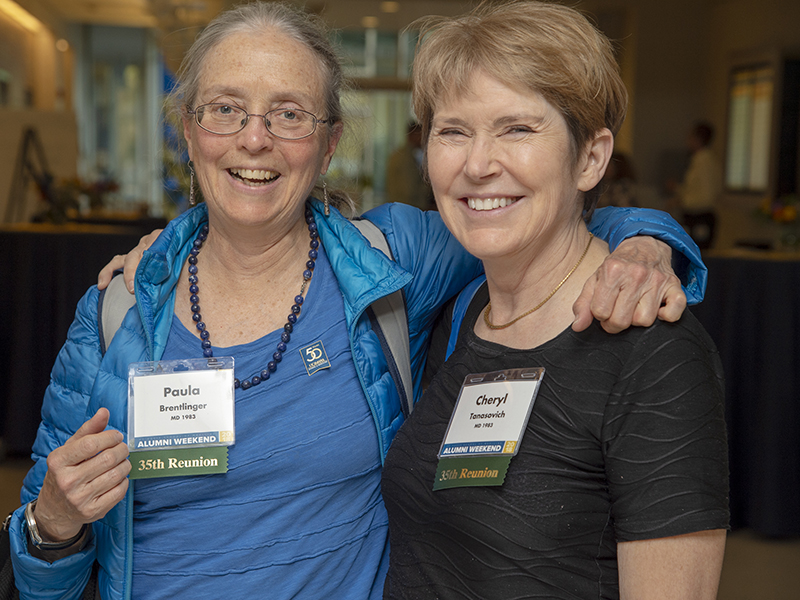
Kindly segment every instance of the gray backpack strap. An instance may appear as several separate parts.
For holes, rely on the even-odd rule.
[[[106,289],[101,291],[98,300],[98,321],[100,345],[102,354],[106,351],[129,309],[136,303],[135,296],[129,293],[125,286],[124,277],[115,275]]]
[[[388,364],[389,370],[399,394],[404,415],[408,417],[413,407],[414,401],[413,380],[411,372],[409,335],[406,309],[402,289],[375,301],[367,310],[373,329],[379,340]],[[351,221],[367,239],[372,247],[382,251],[385,255],[393,260],[392,254],[385,236],[381,230],[370,221],[364,219]]]

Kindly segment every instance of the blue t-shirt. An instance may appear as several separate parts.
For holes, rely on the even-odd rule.
[[[387,518],[380,492],[381,463],[374,420],[353,365],[341,294],[325,253],[321,250],[310,287],[283,360],[268,381],[247,390],[235,390],[236,444],[229,448],[229,470],[227,474],[138,480],[134,484],[133,598],[190,598],[194,600],[228,598],[380,598],[388,562]],[[248,379],[266,367],[279,340],[280,331],[275,331],[254,342],[230,348],[214,348],[214,356],[234,356],[236,378]],[[200,341],[175,317],[163,360],[201,356]],[[298,349],[321,340],[332,367],[308,375]],[[176,302],[188,301],[188,290],[178,290]]]

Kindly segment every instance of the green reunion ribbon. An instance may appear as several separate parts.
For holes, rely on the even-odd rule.
[[[465,456],[441,458],[438,464],[434,482],[433,490],[462,487],[499,486],[503,484],[512,456],[486,455],[488,456]]]
[[[228,459],[227,446],[184,448],[179,449],[132,452],[129,457],[132,467],[129,477],[133,479],[200,475],[224,473],[228,471]]]

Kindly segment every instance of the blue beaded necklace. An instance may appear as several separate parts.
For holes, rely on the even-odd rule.
[[[265,369],[245,380],[234,379],[234,387],[246,390],[270,378],[271,374],[275,372],[290,339],[304,300],[303,295],[308,283],[312,277],[315,261],[318,257],[319,237],[314,217],[310,208],[306,206],[305,217],[311,241],[306,268],[303,273],[303,281],[300,292],[295,298],[282,333],[280,341]],[[197,256],[208,236],[209,228],[207,223],[201,230],[194,242],[188,259],[189,265],[189,287],[192,317],[201,336],[201,347],[204,357],[213,357],[213,352],[210,340],[210,335],[200,313],[198,279]]]

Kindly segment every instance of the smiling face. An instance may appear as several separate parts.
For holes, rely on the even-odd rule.
[[[466,94],[445,96],[435,107],[427,149],[429,174],[439,210],[448,228],[471,254],[485,260],[539,252],[558,236],[573,230],[581,218],[580,192],[591,189],[597,183],[595,169],[586,170],[592,154],[587,148],[578,152],[576,165],[566,123],[561,113],[536,93],[516,91],[483,72],[473,74]]]
[[[302,219],[304,201],[313,188],[318,175],[326,171],[341,134],[341,125],[318,124],[314,134],[301,140],[285,140],[273,137],[267,130],[263,118],[251,117],[245,128],[236,134],[223,136],[212,134],[199,127],[191,115],[184,119],[184,134],[188,143],[189,153],[212,220],[221,219],[238,226],[250,226],[268,223],[286,230]],[[300,43],[275,30],[260,34],[232,34],[214,47],[204,59],[195,106],[210,103],[224,103],[241,108],[251,114],[263,114],[276,108],[296,108],[311,112],[320,119],[326,119],[321,69],[314,54]]]

